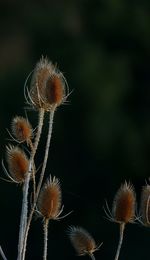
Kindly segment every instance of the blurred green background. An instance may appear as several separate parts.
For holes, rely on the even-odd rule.
[[[46,56],[59,66],[60,70],[63,71],[72,92],[69,98],[69,104],[59,108],[55,116],[53,136],[46,175],[52,174],[60,178],[62,185],[65,213],[73,209],[72,214],[61,221],[51,223],[49,229],[49,244],[48,259],[78,259],[68,239],[66,231],[69,225],[77,225],[82,226],[90,232],[98,243],[103,242],[102,248],[95,254],[97,259],[114,259],[116,249],[118,241],[119,229],[117,225],[107,221],[103,209],[106,197],[110,207],[113,200],[114,195],[122,182],[130,180],[134,184],[139,202],[141,188],[149,178],[150,168],[150,68],[150,1],[146,0],[141,1],[115,0],[98,0],[34,1],[0,0],[0,7],[0,137],[1,159],[5,157],[5,145],[10,142],[6,128],[10,129],[12,117],[16,115],[25,115],[25,105],[23,90],[25,79],[42,55]],[[0,185],[0,243],[9,259],[16,259],[19,221],[22,193],[22,188],[1,180]],[[129,225],[125,232],[125,237],[120,259],[149,260],[149,252],[150,230],[136,225]],[[35,217],[33,223],[28,244],[27,259],[42,259],[43,232],[42,227],[42,220]],[[41,163],[44,148],[46,132],[46,123],[44,133],[40,146],[40,151],[36,161],[38,167]],[[27,111],[29,119],[35,128],[37,120],[37,113],[33,111]],[[5,176],[1,166],[1,177]]]

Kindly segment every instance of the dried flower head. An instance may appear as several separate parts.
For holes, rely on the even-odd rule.
[[[69,232],[69,237],[73,246],[75,249],[78,255],[80,256],[88,254],[90,256],[92,256],[95,251],[98,250],[101,245],[97,247],[95,242],[93,238],[86,230],[81,227],[76,227],[72,226],[74,227],[70,227]]]
[[[140,217],[141,217],[140,221],[143,225],[148,226],[150,226],[150,185],[147,184],[144,186],[143,187],[141,195],[140,213]]]
[[[108,213],[105,211],[106,214],[110,220],[121,224],[123,223],[125,224],[129,222],[133,222],[135,218],[135,217],[136,198],[133,186],[129,183],[125,182],[119,189],[116,194],[113,202],[112,213],[110,211],[107,204],[107,207]]]
[[[25,178],[26,178],[26,174],[28,171],[29,165],[29,161],[26,155],[21,149],[16,146],[9,146],[8,148],[7,146],[6,160],[7,158],[8,167],[10,174],[13,177],[9,177],[12,179],[16,182],[20,183],[24,182]]]
[[[40,213],[43,217],[45,219],[49,219],[47,220],[54,219],[58,219],[63,210],[63,207],[61,207],[62,196],[61,191],[59,180],[54,176],[53,179],[50,175],[50,178],[43,187],[40,193],[38,201],[38,209]]]
[[[120,223],[124,223],[133,222],[133,221],[135,217],[135,203],[136,205],[135,193],[132,185],[125,182],[120,188],[116,194],[113,204],[113,216],[115,221]]]
[[[64,80],[61,73],[55,73],[55,74],[49,77],[46,84],[46,99],[48,103],[52,106],[53,105],[59,106],[64,100],[65,94],[65,87]]]
[[[48,59],[42,57],[40,61],[37,64],[34,71],[32,76],[30,93],[29,94],[30,102],[34,108],[38,109],[42,108],[46,111],[50,111],[50,110],[55,108],[60,105],[65,101],[67,97],[66,90],[67,84],[65,79],[63,75],[52,63],[48,61]]]
[[[28,144],[29,140],[31,140],[32,136],[32,127],[28,120],[20,116],[17,116],[13,118],[11,126],[13,135],[14,135],[16,139],[20,142],[25,142],[25,140]]]

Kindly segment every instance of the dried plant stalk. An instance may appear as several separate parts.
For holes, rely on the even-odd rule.
[[[54,177],[52,178],[50,175],[50,180],[46,182],[46,183],[41,190],[40,193],[38,201],[38,207],[40,214],[43,217],[44,221],[43,228],[44,226],[44,245],[43,256],[43,260],[46,260],[47,258],[47,252],[48,232],[48,228],[49,220],[54,219],[52,220],[57,220],[62,211],[61,206],[62,196],[61,191],[60,184],[58,179]]]
[[[3,260],[7,260],[7,259],[3,251],[1,245],[0,248],[0,254]]]
[[[35,201],[34,199],[33,205],[30,212],[26,228],[25,233],[24,241],[23,250],[22,260],[26,259],[25,258],[25,255],[27,242],[28,234],[32,218],[36,205],[38,197],[41,187],[45,171],[48,157],[49,150],[52,133],[53,123],[54,114],[54,110],[50,112],[49,124],[49,128],[48,133],[46,145],[44,159],[41,173],[40,178],[37,189],[35,196]]]
[[[46,110],[44,111],[49,111],[49,126],[46,145],[44,159],[39,181],[36,192],[35,199],[32,206],[31,211],[29,215],[28,221],[25,233],[24,245],[23,250],[23,256],[22,260],[24,260],[28,234],[32,218],[36,205],[39,194],[43,180],[47,163],[49,151],[53,125],[54,114],[57,107],[61,105],[65,101],[67,97],[66,88],[65,88],[67,84],[65,79],[62,73],[58,70],[57,71],[56,67],[52,65],[54,64],[48,63],[48,60],[41,60],[37,66],[36,71],[37,69],[38,81],[38,87],[40,88],[35,87],[35,79],[33,78],[34,87],[31,90],[32,103],[37,107],[43,106],[42,107]],[[43,74],[45,82],[46,82],[44,86],[43,84],[42,86],[41,77],[39,77],[39,72],[41,73],[40,71],[44,72]],[[36,94],[35,97],[37,98],[34,98],[34,94]]]
[[[115,256],[115,260],[118,260],[120,253],[121,248],[123,240],[123,237],[125,226],[127,223],[131,223],[134,221],[135,215],[135,203],[136,205],[135,193],[132,185],[125,182],[116,193],[115,198],[113,204],[113,211],[114,221],[120,224],[120,236],[117,251]]]
[[[34,148],[31,153],[29,168],[27,174],[24,184],[23,189],[23,195],[22,206],[20,222],[19,238],[18,247],[18,260],[22,260],[22,256],[24,245],[25,234],[27,222],[28,206],[28,195],[29,183],[34,163],[34,158],[36,153],[40,138],[42,130],[43,123],[44,117],[44,110],[42,109],[40,109],[39,114],[39,119],[37,133],[35,139]]]
[[[119,241],[116,254],[114,260],[118,260],[120,253],[121,248],[123,240],[123,237],[125,226],[128,223],[133,223],[135,219],[135,214],[136,200],[136,196],[134,191],[134,187],[129,183],[126,182],[122,185],[121,186],[117,192],[114,198],[112,209],[112,213],[110,210],[107,204],[106,203],[107,209],[105,212],[109,220],[118,223],[120,226],[120,234]]]
[[[124,231],[125,227],[125,223],[121,223],[123,224],[120,224],[120,234],[118,246],[117,251],[115,257],[115,259],[113,260],[118,260],[120,253],[121,248],[123,240]]]
[[[23,160],[15,160],[15,167],[11,167],[10,163],[13,161],[14,157],[9,155],[9,167],[11,171],[11,175],[13,174],[14,176],[10,176],[7,172],[5,166],[6,173],[9,178],[16,183],[23,183],[23,193],[22,206],[20,220],[19,238],[18,245],[18,253],[17,260],[24,260],[25,256],[27,240],[28,233],[30,225],[40,191],[47,163],[51,138],[53,122],[54,114],[56,108],[65,102],[68,95],[66,92],[68,91],[68,86],[65,78],[61,72],[46,58],[42,58],[36,65],[35,69],[30,73],[26,80],[24,88],[24,93],[26,101],[31,107],[39,112],[38,124],[34,142],[32,142],[33,135],[33,131],[31,126],[29,122],[22,117],[17,116],[13,119],[11,129],[12,127],[12,136],[13,140],[19,143],[25,142],[30,148],[30,159],[25,161],[25,155]],[[35,168],[34,159],[36,154],[42,131],[44,116],[45,112],[49,112],[49,128],[48,133],[43,164],[41,174],[37,185],[36,187],[35,174]],[[33,201],[31,206],[31,210],[28,219],[29,183],[32,175],[33,182]],[[30,87],[29,91],[27,87],[27,82],[32,73],[32,77]],[[16,175],[16,171],[18,171],[18,168],[23,176],[19,179],[18,175]],[[57,218],[63,210],[63,206],[58,213]],[[21,153],[22,157],[23,157],[23,152]]]
[[[62,217],[60,217],[61,213],[63,212],[62,199],[62,194],[59,181],[54,175],[53,179],[50,175],[50,178],[43,186],[40,192],[38,200],[38,211],[40,215],[41,216],[42,216],[44,223],[44,245],[43,256],[43,260],[46,260],[47,258],[47,250],[48,232],[48,224],[50,220],[60,220],[60,219],[65,217],[66,215]]]
[[[47,246],[48,242],[48,227],[49,221],[47,218],[44,222],[44,245],[43,256],[43,260],[47,260],[47,256],[48,244]]]

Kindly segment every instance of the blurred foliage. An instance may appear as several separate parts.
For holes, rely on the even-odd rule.
[[[98,242],[103,241],[104,245],[97,254],[97,258],[113,259],[117,245],[118,233],[117,227],[103,218],[104,214],[102,208],[106,197],[111,203],[114,195],[121,183],[126,179],[134,183],[139,197],[141,187],[149,176],[150,138],[150,75],[149,71],[150,57],[150,4],[149,0],[140,1],[116,0],[75,0],[52,0],[34,1],[0,0],[0,27],[1,31],[0,46],[0,92],[1,158],[5,158],[5,146],[8,142],[8,135],[5,129],[10,127],[11,120],[14,115],[24,115],[25,104],[23,94],[23,88],[25,80],[28,74],[42,55],[46,56],[58,65],[66,77],[72,93],[69,99],[69,105],[59,108],[55,118],[52,144],[46,175],[53,174],[60,178],[64,192],[65,211],[74,210],[73,214],[61,222],[50,225],[49,248],[49,259],[77,259],[65,233],[68,225],[81,225],[91,232]],[[1,228],[0,242],[9,259],[16,259],[16,254],[21,198],[21,187],[15,187],[8,183],[0,182]],[[128,259],[148,259],[149,237],[149,230],[130,226],[126,232],[124,245],[121,255]],[[39,219],[33,222],[32,233],[29,242],[28,259],[41,259],[42,247],[42,226]],[[27,110],[28,118],[36,125],[37,116],[35,112]],[[41,145],[41,153],[36,160],[39,165],[42,155],[45,140],[43,137]],[[46,126],[43,132],[46,136]]]

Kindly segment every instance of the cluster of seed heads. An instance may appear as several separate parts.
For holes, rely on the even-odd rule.
[[[31,87],[27,97],[27,102],[31,105],[36,109],[38,110],[42,108],[45,111],[50,111],[55,108],[59,106],[66,101],[68,88],[67,83],[63,74],[58,70],[59,69],[46,59],[42,58],[37,64],[34,70],[31,82]]]
[[[44,242],[44,254],[43,259],[46,259],[47,255],[48,222],[51,220],[57,220],[63,218],[61,214],[63,210],[62,199],[62,194],[59,179],[51,176],[50,177],[41,188],[41,184],[43,183],[43,177],[41,173],[41,183],[37,185],[35,176],[36,168],[34,162],[34,157],[37,149],[38,143],[42,129],[42,122],[39,128],[39,136],[34,133],[32,126],[28,120],[20,115],[13,118],[11,125],[11,136],[17,143],[17,145],[8,144],[6,151],[6,160],[8,168],[8,172],[4,166],[4,168],[8,176],[13,182],[28,186],[26,181],[29,176],[29,181],[33,180],[34,194],[33,203],[31,207],[31,221],[33,213],[36,207],[38,214],[43,217],[45,239]],[[36,65],[32,73],[30,86],[29,90],[25,83],[25,98],[29,106],[40,113],[50,112],[50,113],[55,111],[57,107],[64,103],[69,95],[68,90],[68,86],[65,78],[55,65],[47,59],[42,57],[42,58]],[[120,238],[115,258],[115,260],[118,260],[123,239],[124,228],[127,223],[133,223],[137,220],[143,225],[149,227],[150,225],[150,185],[146,184],[142,189],[139,216],[136,216],[136,196],[134,188],[130,183],[125,182],[118,190],[114,198],[111,211],[106,203],[105,212],[109,220],[118,223],[120,226]],[[97,246],[93,237],[84,228],[71,226],[68,233],[71,242],[76,251],[79,256],[86,255],[90,256],[92,260],[95,259],[94,254],[101,246]],[[25,235],[24,242],[27,237],[26,231],[28,227],[24,228],[26,221],[23,221],[23,234]],[[28,148],[28,157],[21,145],[26,144]],[[50,126],[50,131],[52,131],[52,120]],[[48,151],[45,157],[47,162]],[[44,174],[46,165],[44,166],[43,174]],[[20,254],[23,255],[23,249]],[[50,133],[49,135],[49,142],[50,140]]]
[[[56,108],[65,102],[69,93],[68,92],[68,87],[66,79],[56,66],[46,58],[42,57],[30,74],[31,78],[30,87],[26,87],[28,82],[26,80],[24,93],[27,104],[32,109],[36,110],[39,114],[39,120],[36,132],[34,131],[32,126],[28,119],[21,116],[15,116],[12,121],[10,135],[15,143],[15,145],[7,144],[6,154],[7,170],[3,163],[5,172],[11,181],[15,183],[19,183],[23,185],[23,199],[20,228],[18,247],[18,260],[25,258],[25,247],[23,248],[22,241],[26,242],[28,231],[33,214],[35,210],[41,215],[44,220],[45,230],[45,236],[47,235],[48,221],[62,218],[60,215],[63,211],[61,190],[59,180],[55,177],[50,177],[42,187],[48,156],[48,152],[50,144],[54,113]],[[50,116],[50,120],[44,159],[40,177],[39,178],[39,182],[37,183],[35,174],[37,170],[35,164],[34,159],[38,146],[42,132],[42,128],[44,120],[44,112],[49,112]],[[28,209],[27,204],[29,189],[29,182],[33,181],[33,200],[31,204],[31,211],[28,219]],[[47,252],[46,251],[46,238],[45,240],[44,259],[46,259]],[[26,150],[24,149],[25,145],[27,146]],[[29,80],[28,76],[27,80]]]

